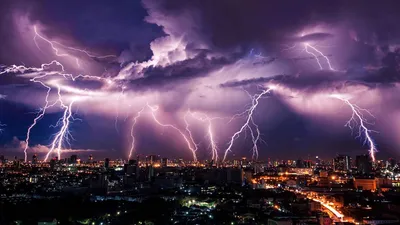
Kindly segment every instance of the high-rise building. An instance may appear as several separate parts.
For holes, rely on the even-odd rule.
[[[71,163],[69,164],[77,164],[77,162],[78,156],[76,155],[71,155],[70,158],[69,162]]]
[[[90,180],[90,188],[91,192],[96,193],[103,193],[101,194],[107,193],[108,187],[108,178],[107,174],[103,173],[98,173],[100,174],[93,174]]]
[[[310,160],[306,160],[304,163],[304,167],[307,168],[311,168],[312,166],[312,161]]]
[[[357,170],[359,174],[370,174],[372,171],[372,162],[370,156],[366,154],[362,155],[356,156],[356,162]]]
[[[162,158],[161,161],[161,166],[163,167],[167,167],[168,165],[168,158]]]
[[[151,165],[157,162],[158,157],[156,156],[158,155],[149,155],[147,158],[147,163]]]
[[[134,165],[139,162],[136,160],[131,159],[128,161],[128,165]]]
[[[316,156],[316,165],[320,165],[321,163],[321,158],[320,160],[319,156]]]
[[[105,158],[104,165],[105,168],[108,169],[110,164],[110,159],[109,158]]]
[[[248,162],[246,157],[242,157],[240,163],[241,166],[243,167],[247,166]]]
[[[58,158],[54,158],[50,160],[50,169],[53,170],[55,169],[55,166],[57,161],[55,160]]]
[[[148,181],[152,181],[154,176],[154,169],[152,165],[151,165],[147,167],[146,166],[147,174],[147,179]]]
[[[37,164],[38,159],[37,158],[37,154],[34,154],[32,157],[32,164]]]
[[[93,156],[91,155],[89,155],[88,159],[88,163],[92,163],[93,161]]]
[[[337,155],[334,159],[334,169],[337,171],[349,171],[351,168],[351,158],[349,156],[345,155]]]
[[[139,162],[135,160],[129,160],[128,164],[125,164],[124,166],[125,178],[133,182],[135,182],[139,179],[140,173],[140,171]]]
[[[298,168],[304,168],[305,167],[305,163],[302,159],[298,159],[297,161],[296,159],[295,167]]]
[[[392,158],[389,158],[388,163],[391,168],[392,168],[396,167],[397,163],[396,159]]]

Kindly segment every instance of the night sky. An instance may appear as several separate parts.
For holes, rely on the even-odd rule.
[[[36,152],[42,159],[57,156],[58,150],[64,158],[74,153],[84,157],[91,154],[99,158],[107,157],[127,159],[129,154],[158,154],[166,157],[192,159],[196,155],[198,159],[223,158],[226,151],[227,159],[242,156],[264,159],[325,158],[332,157],[338,153],[352,155],[367,154],[373,144],[376,148],[377,159],[400,156],[400,82],[400,18],[398,1],[324,1],[210,0],[138,1],[124,0],[54,1],[6,0],[0,2],[0,123],[0,150],[2,155],[24,157],[24,149],[29,159]],[[38,116],[35,126],[31,129],[27,146],[27,131]],[[238,137],[231,138],[244,127]],[[197,149],[194,155],[189,148]],[[362,126],[371,131],[365,133]],[[352,113],[352,106],[358,111]]]

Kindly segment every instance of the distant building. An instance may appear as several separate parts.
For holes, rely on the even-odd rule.
[[[136,179],[140,178],[139,177],[140,169],[138,161],[134,160],[129,160],[129,164],[126,164],[125,163],[124,168],[125,175],[134,177]]]
[[[316,165],[320,165],[321,163],[321,158],[320,160],[319,156],[316,156],[315,162],[316,160]]]
[[[323,187],[330,187],[331,185],[330,181],[329,181],[328,177],[320,177],[320,179],[318,181],[318,186]]]
[[[328,172],[325,170],[321,170],[319,173],[319,175],[318,186],[323,187],[329,187],[330,185],[330,183],[328,177]]]
[[[53,170],[55,169],[56,161],[57,163],[56,158],[54,158],[50,160],[50,169]]]
[[[262,164],[260,163],[256,163],[253,165],[254,171],[255,175],[256,174],[264,172],[264,168]]]
[[[337,155],[334,159],[334,170],[337,171],[349,171],[351,168],[351,158],[349,156],[345,155]]]
[[[324,213],[320,215],[319,218],[319,224],[322,225],[332,225],[333,221],[329,216],[328,214]]]
[[[365,190],[369,190],[374,191],[376,190],[378,185],[377,184],[377,180],[374,178],[354,178],[354,187],[358,189]]]
[[[292,172],[298,175],[312,175],[313,173],[313,169],[311,168],[294,168],[290,170],[292,171],[290,172]]]
[[[371,174],[372,170],[372,162],[370,156],[366,154],[362,155],[356,156],[356,160],[357,172],[360,174]]]
[[[206,176],[206,180],[213,184],[242,184],[244,180],[244,176],[243,169],[239,168],[215,168],[208,170]]]
[[[96,193],[107,193],[108,189],[108,178],[106,174],[102,173],[98,174],[93,174],[90,180],[90,186],[91,192]]]
[[[88,163],[92,163],[93,161],[93,156],[91,155],[89,155],[88,159]]]
[[[78,156],[76,155],[71,155],[69,162],[70,160],[70,164],[77,164]]]
[[[388,166],[392,168],[395,168],[397,166],[397,162],[396,159],[392,158],[389,158],[388,161]]]
[[[149,166],[145,168],[147,169],[146,173],[147,171],[147,180],[149,181],[153,181],[154,175],[154,169],[152,165]]]
[[[37,164],[38,160],[37,154],[34,154],[32,157],[32,164]]]
[[[242,166],[243,167],[248,165],[248,162],[246,157],[242,157],[240,161],[240,166]]]
[[[295,167],[298,168],[305,168],[305,164],[303,160],[302,159],[298,159],[297,161],[296,159]]]
[[[156,163],[158,159],[158,156],[156,155],[149,155],[147,158],[147,163],[152,164]]]
[[[313,201],[309,201],[309,207],[310,211],[320,211],[321,209],[321,203],[319,202]]]
[[[294,166],[297,168],[310,168],[312,167],[312,163],[311,160],[305,160],[300,159],[296,160],[296,161]],[[291,163],[294,164],[294,163],[295,162]]]
[[[168,165],[168,158],[162,158],[161,161],[161,166],[163,167],[167,167]]]
[[[319,176],[322,177],[323,177],[327,178],[328,176],[328,172],[326,170],[322,170],[319,172]]]
[[[104,165],[105,168],[108,169],[110,165],[110,159],[109,158],[105,158]]]

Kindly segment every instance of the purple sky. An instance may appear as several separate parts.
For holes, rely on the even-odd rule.
[[[283,158],[331,157],[338,153],[354,155],[368,153],[369,145],[363,143],[365,135],[357,139],[358,123],[353,131],[344,125],[352,116],[351,108],[343,101],[331,96],[340,96],[372,114],[362,110],[367,128],[376,131],[370,133],[378,151],[377,158],[398,157],[400,144],[399,87],[400,37],[398,1],[256,1],[203,1],[157,1],[153,0],[135,1],[39,1],[7,0],[0,3],[0,65],[0,119],[3,131],[0,135],[0,149],[6,155],[23,157],[28,129],[44,108],[47,91],[50,87],[48,100],[55,105],[48,108],[43,116],[31,130],[27,151],[30,158],[34,151],[44,157],[55,142],[55,153],[59,142],[65,157],[76,151],[83,157],[91,153],[100,157],[126,158],[131,148],[134,154],[158,154],[170,157],[194,158],[190,148],[197,148],[196,154],[199,159],[212,159],[213,146],[210,140],[210,128],[218,155],[222,159],[232,137],[246,122],[246,113],[230,121],[233,115],[243,112],[255,103],[248,96],[254,96],[271,87],[275,88],[260,99],[251,120],[251,131],[247,126],[234,143],[228,157],[253,155],[254,148],[251,134],[256,135],[258,129],[264,141],[257,142],[258,159]],[[56,137],[63,127],[62,117],[72,102],[68,130],[71,136]],[[161,125],[154,121],[153,112]],[[211,118],[211,129],[206,118]],[[132,125],[141,110],[133,129]]]

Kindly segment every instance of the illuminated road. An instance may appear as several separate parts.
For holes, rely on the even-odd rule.
[[[317,199],[313,198],[308,198],[314,201],[318,202],[332,213],[338,218],[342,221],[344,216],[343,214],[338,211],[334,208],[327,204]]]
[[[306,193],[301,191],[297,191],[295,192],[300,193],[305,196],[309,199],[320,203],[329,213],[331,217],[334,221],[346,222],[350,222],[355,223],[355,222],[354,218],[346,217],[346,219],[344,219],[344,214],[334,207],[336,205],[332,202],[326,201],[326,196],[323,196],[323,195],[318,198],[313,196],[311,193]]]
[[[295,190],[287,188],[284,189],[287,191],[289,191],[301,194],[307,198],[314,201],[319,202],[321,205],[329,215],[331,219],[337,222],[355,222],[354,218],[346,217],[346,219],[344,219],[344,214],[338,210],[334,202],[330,202],[326,200],[326,196],[319,194],[318,197],[316,193],[300,191],[301,190]],[[271,189],[278,188],[278,186],[269,184],[263,184],[265,189]],[[259,182],[255,179],[251,182],[253,182],[253,184],[257,184]]]

